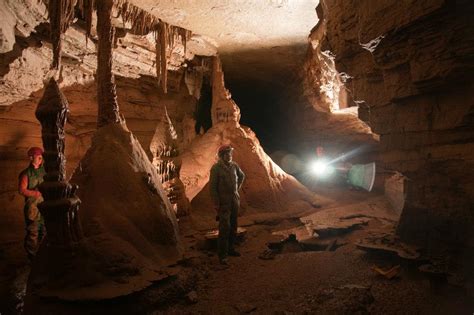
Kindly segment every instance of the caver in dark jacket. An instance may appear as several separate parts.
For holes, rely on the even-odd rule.
[[[209,185],[211,195],[219,220],[219,228],[218,251],[220,262],[226,264],[226,255],[237,256],[241,255],[235,251],[234,246],[237,229],[237,218],[240,205],[240,199],[239,192],[245,177],[244,173],[236,163],[232,161],[232,153],[233,149],[230,145],[220,146],[218,153],[219,157],[219,161],[211,168]]]

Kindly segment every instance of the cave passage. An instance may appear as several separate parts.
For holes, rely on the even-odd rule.
[[[474,128],[474,80],[467,75],[474,66],[474,1],[402,1],[292,0],[243,1],[53,0],[45,1],[4,1],[0,13],[0,210],[0,314],[77,314],[82,313],[165,314],[284,314],[288,313],[327,314],[471,314],[474,307]],[[23,243],[34,242],[35,252],[24,252]],[[37,239],[44,218],[47,238]],[[44,178],[38,161],[44,164]]]
[[[294,123],[289,115],[293,108],[297,108],[302,98],[302,73],[307,49],[306,45],[299,44],[295,45],[266,47],[237,51],[221,56],[225,73],[226,84],[241,111],[241,123],[251,128],[256,134],[265,150],[270,154],[278,150],[294,150],[297,146],[293,137]]]
[[[278,100],[279,96],[276,89],[263,85],[259,85],[259,82],[253,82],[249,80],[248,82],[234,82],[230,81],[228,85],[233,97],[241,110],[241,123],[246,126],[250,127],[256,134],[265,150],[269,153],[284,147],[287,139],[283,138],[282,131],[282,126],[281,122],[284,116],[278,106]]]

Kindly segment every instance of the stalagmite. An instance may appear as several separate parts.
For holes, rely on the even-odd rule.
[[[44,182],[40,185],[40,189],[45,201],[40,204],[39,208],[45,219],[45,222],[48,233],[47,240],[49,246],[68,247],[78,242],[82,239],[82,230],[78,215],[80,200],[75,194],[77,186],[69,184],[66,180],[66,174],[65,167],[66,161],[64,153],[65,145],[65,134],[64,129],[69,110],[67,100],[60,90],[54,78],[51,78],[49,83],[41,100],[36,111],[36,117],[41,123],[43,144],[45,151],[44,156],[45,160],[44,163],[47,174]]]
[[[240,120],[240,110],[233,99],[232,100],[229,90],[225,86],[224,79],[224,75],[221,62],[218,56],[214,56],[212,63],[212,108],[211,112],[212,118],[212,124],[215,125],[222,122],[229,122],[233,121],[238,124]]]

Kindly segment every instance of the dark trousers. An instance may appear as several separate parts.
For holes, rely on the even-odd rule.
[[[228,254],[230,252],[234,251],[234,246],[236,238],[237,232],[237,225],[238,227],[237,219],[240,202],[238,198],[234,198],[229,204],[222,205],[219,211],[219,226],[218,249],[218,255],[220,259],[224,259]]]
[[[36,255],[37,251],[45,233],[44,222],[38,209],[36,203],[25,205],[24,211],[25,221],[25,227],[26,233],[24,241],[24,247],[28,255],[28,258],[31,259]]]

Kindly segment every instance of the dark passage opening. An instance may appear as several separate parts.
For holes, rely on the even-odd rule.
[[[288,108],[292,106],[288,103],[299,98],[301,81],[298,77],[305,59],[307,43],[299,45],[289,46],[276,46],[257,49],[238,51],[221,55],[225,76],[226,87],[230,90],[233,98],[241,110],[241,124],[250,127],[256,134],[266,152],[270,154],[278,150],[287,150],[291,148],[291,121],[288,116]]]
[[[211,109],[212,105],[212,88],[210,84],[209,76],[204,76],[202,85],[201,90],[201,94],[199,99],[196,105],[195,118],[196,119],[195,130],[196,134],[200,134],[201,128],[205,132],[212,127]]]

